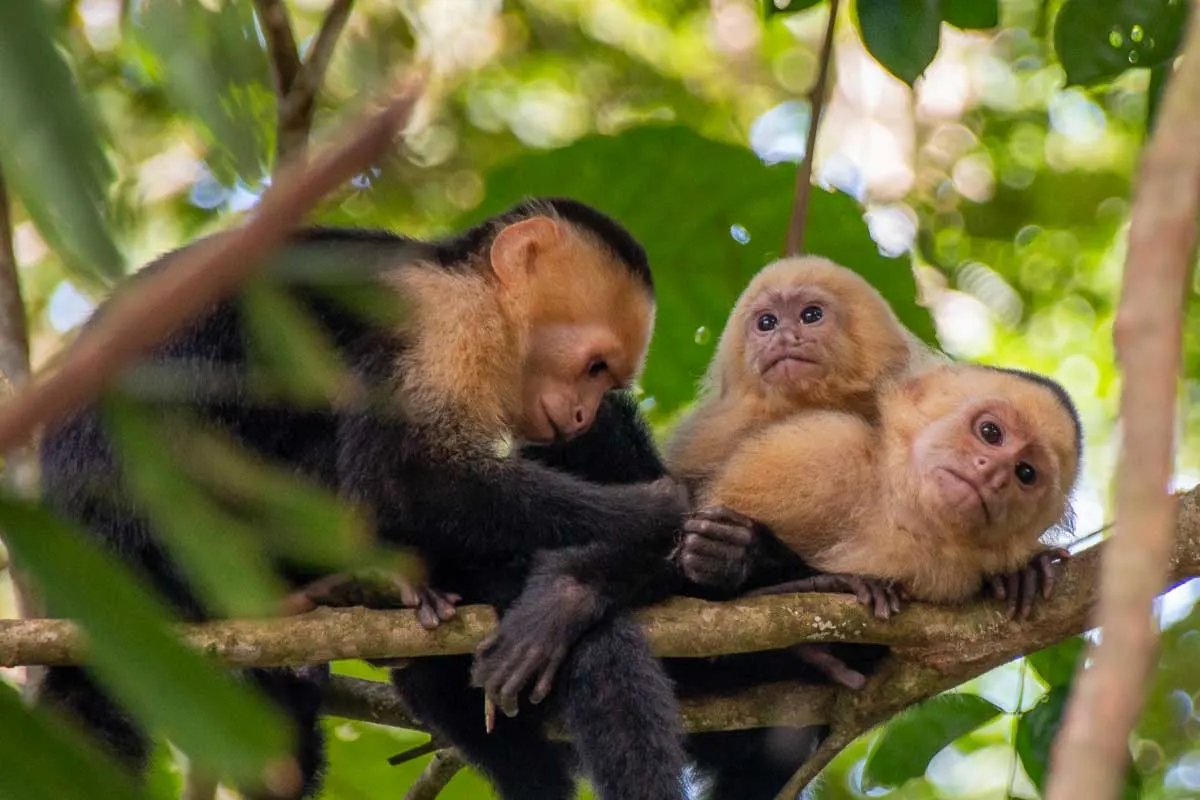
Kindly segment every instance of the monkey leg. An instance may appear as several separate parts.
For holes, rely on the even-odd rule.
[[[707,789],[699,795],[707,800],[772,800],[796,771],[811,755],[825,735],[824,726],[801,727],[784,727],[715,732],[691,735],[687,741],[687,749],[701,775],[709,781]]]
[[[673,686],[660,662],[652,656],[639,628],[627,617],[611,617],[599,623],[578,641],[562,668],[565,677],[560,700],[566,725],[574,738],[579,758],[600,800],[681,800],[685,795],[682,777],[684,762],[681,723]]]
[[[264,797],[296,799],[315,797],[320,788],[326,763],[324,736],[319,723],[319,715],[324,687],[329,680],[330,672],[328,665],[311,665],[299,668],[256,669],[247,671],[248,675],[265,695],[283,710],[293,723],[295,731],[294,757],[299,769],[299,781],[295,791],[283,795],[273,794],[251,795]]]
[[[415,660],[406,667],[392,672],[392,679],[412,713],[429,726],[431,732],[454,745],[467,761],[484,773],[504,800],[570,800],[574,795],[574,782],[570,770],[570,751],[568,745],[550,742],[542,730],[544,715],[532,712],[500,720],[491,734],[484,729],[484,692],[469,688],[471,657],[437,657]]]
[[[128,714],[113,702],[80,667],[50,667],[38,691],[37,703],[62,715],[71,723],[75,724],[134,773],[140,775],[145,771],[149,755],[149,743],[145,734]]]

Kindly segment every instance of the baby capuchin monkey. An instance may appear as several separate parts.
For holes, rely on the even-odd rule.
[[[803,409],[826,409],[851,412],[872,420],[876,415],[875,395],[882,382],[901,371],[925,347],[903,327],[884,298],[859,274],[818,256],[780,259],[764,268],[752,279],[734,306],[702,385],[701,400],[679,424],[665,450],[670,473],[694,491],[725,463],[739,442],[760,429]]]
[[[1054,527],[1071,525],[1069,497],[1080,467],[1082,436],[1078,413],[1064,389],[1048,378],[1020,371],[972,365],[945,364],[899,382],[879,393],[879,423],[870,425],[857,415],[835,412],[808,412],[766,429],[739,447],[702,495],[702,503],[731,507],[766,526],[782,544],[824,575],[783,584],[768,591],[861,591],[864,578],[884,583],[888,591],[873,596],[879,616],[898,609],[898,592],[914,600],[951,604],[964,603],[990,585],[1022,616],[1028,616],[1041,578],[1043,596],[1048,598],[1054,577],[1051,562],[1064,552],[1041,544],[1042,535]]]

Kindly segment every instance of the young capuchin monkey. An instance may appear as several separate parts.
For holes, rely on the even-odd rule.
[[[870,283],[851,270],[820,257],[808,256],[777,260],[760,271],[748,284],[733,308],[703,382],[700,400],[677,426],[664,452],[671,474],[694,491],[724,463],[738,443],[761,428],[803,409],[828,409],[858,413],[869,419],[875,417],[875,393],[882,382],[901,371],[924,346],[903,327],[886,301]]]
[[[382,544],[416,549],[430,568],[429,586],[409,598],[430,625],[451,615],[455,599],[507,607],[523,587],[534,552],[585,544],[603,557],[607,548],[633,546],[665,562],[687,508],[683,497],[656,485],[621,485],[660,477],[662,469],[632,400],[622,391],[643,365],[655,315],[653,285],[644,250],[619,224],[583,203],[553,197],[528,201],[457,236],[427,243],[375,231],[315,230],[298,233],[278,256],[283,266],[310,258],[338,263],[336,274],[292,281],[284,287],[308,310],[375,402],[336,408],[298,408],[285,401],[254,398],[248,331],[238,296],[217,304],[155,349],[141,365],[172,370],[190,379],[187,387],[160,404],[142,397],[147,415],[184,409],[257,453],[336,490],[370,512]],[[563,667],[565,690],[558,702],[583,767],[604,799],[678,800],[683,756],[675,697],[634,625],[620,618],[595,626]],[[132,565],[189,621],[212,615],[128,492],[97,402],[46,432],[42,469],[47,500]],[[426,659],[394,673],[394,682],[416,715],[492,779],[505,799],[567,800],[574,792],[569,753],[547,741],[536,718],[515,720],[491,736],[484,734],[483,695],[468,688],[470,658]],[[147,734],[79,667],[54,667],[42,687],[40,702],[64,710],[139,772],[147,764]],[[290,798],[316,795],[325,758],[317,718],[328,667],[249,670],[251,677],[294,721],[301,782]],[[349,311],[322,280],[403,310],[392,321]],[[241,389],[219,396],[208,396],[209,375],[234,375]],[[280,572],[298,587],[320,578],[283,563]],[[146,269],[170,268],[171,254]],[[525,455],[536,444],[538,459]]]

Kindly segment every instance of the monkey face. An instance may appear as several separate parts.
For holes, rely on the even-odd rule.
[[[625,384],[630,376],[630,359],[612,332],[604,325],[551,324],[538,326],[532,332],[522,388],[522,412],[517,424],[517,432],[525,440],[541,444],[572,439],[590,428],[604,393]]]
[[[972,394],[953,392],[929,398],[922,404],[943,407],[913,437],[912,460],[922,512],[941,523],[946,533],[1002,541],[1017,539],[1033,541],[1064,516],[1069,483],[1064,484],[1062,451],[1073,443],[1053,441],[1063,427],[1058,419],[1067,415],[1048,398],[1040,398],[1038,387],[1019,385],[1022,381],[1009,379],[1006,394],[981,397],[977,388]]]
[[[837,337],[842,308],[829,292],[810,284],[768,289],[748,305],[744,321],[746,341],[745,356],[747,370],[759,376],[763,383],[786,393],[804,392],[809,384],[822,380],[828,369],[832,338]]]

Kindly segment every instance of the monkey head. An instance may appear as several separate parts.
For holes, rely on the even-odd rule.
[[[786,258],[768,265],[751,281],[737,302],[722,335],[714,365],[720,394],[740,388],[753,394],[775,396],[799,407],[843,407],[849,399],[869,393],[887,373],[898,370],[909,360],[909,338],[884,298],[861,276],[821,257]]]
[[[508,224],[497,233],[490,247],[490,264],[498,284],[498,295],[505,315],[519,332],[520,369],[510,415],[514,432],[525,441],[543,443],[566,440],[584,433],[593,423],[604,392],[627,385],[642,368],[652,331],[655,311],[653,293],[647,278],[636,271],[598,238],[553,215],[535,216]]]
[[[901,446],[890,448],[891,453],[907,453],[907,464],[889,464],[894,480],[905,489],[908,501],[897,504],[927,522],[912,519],[904,526],[914,530],[932,530],[987,546],[1033,546],[1045,531],[1069,517],[1068,497],[1079,470],[1081,433],[1078,415],[1063,389],[1048,379],[1019,372],[979,366],[957,365],[938,367],[898,387],[884,398],[885,437],[901,437]]]

